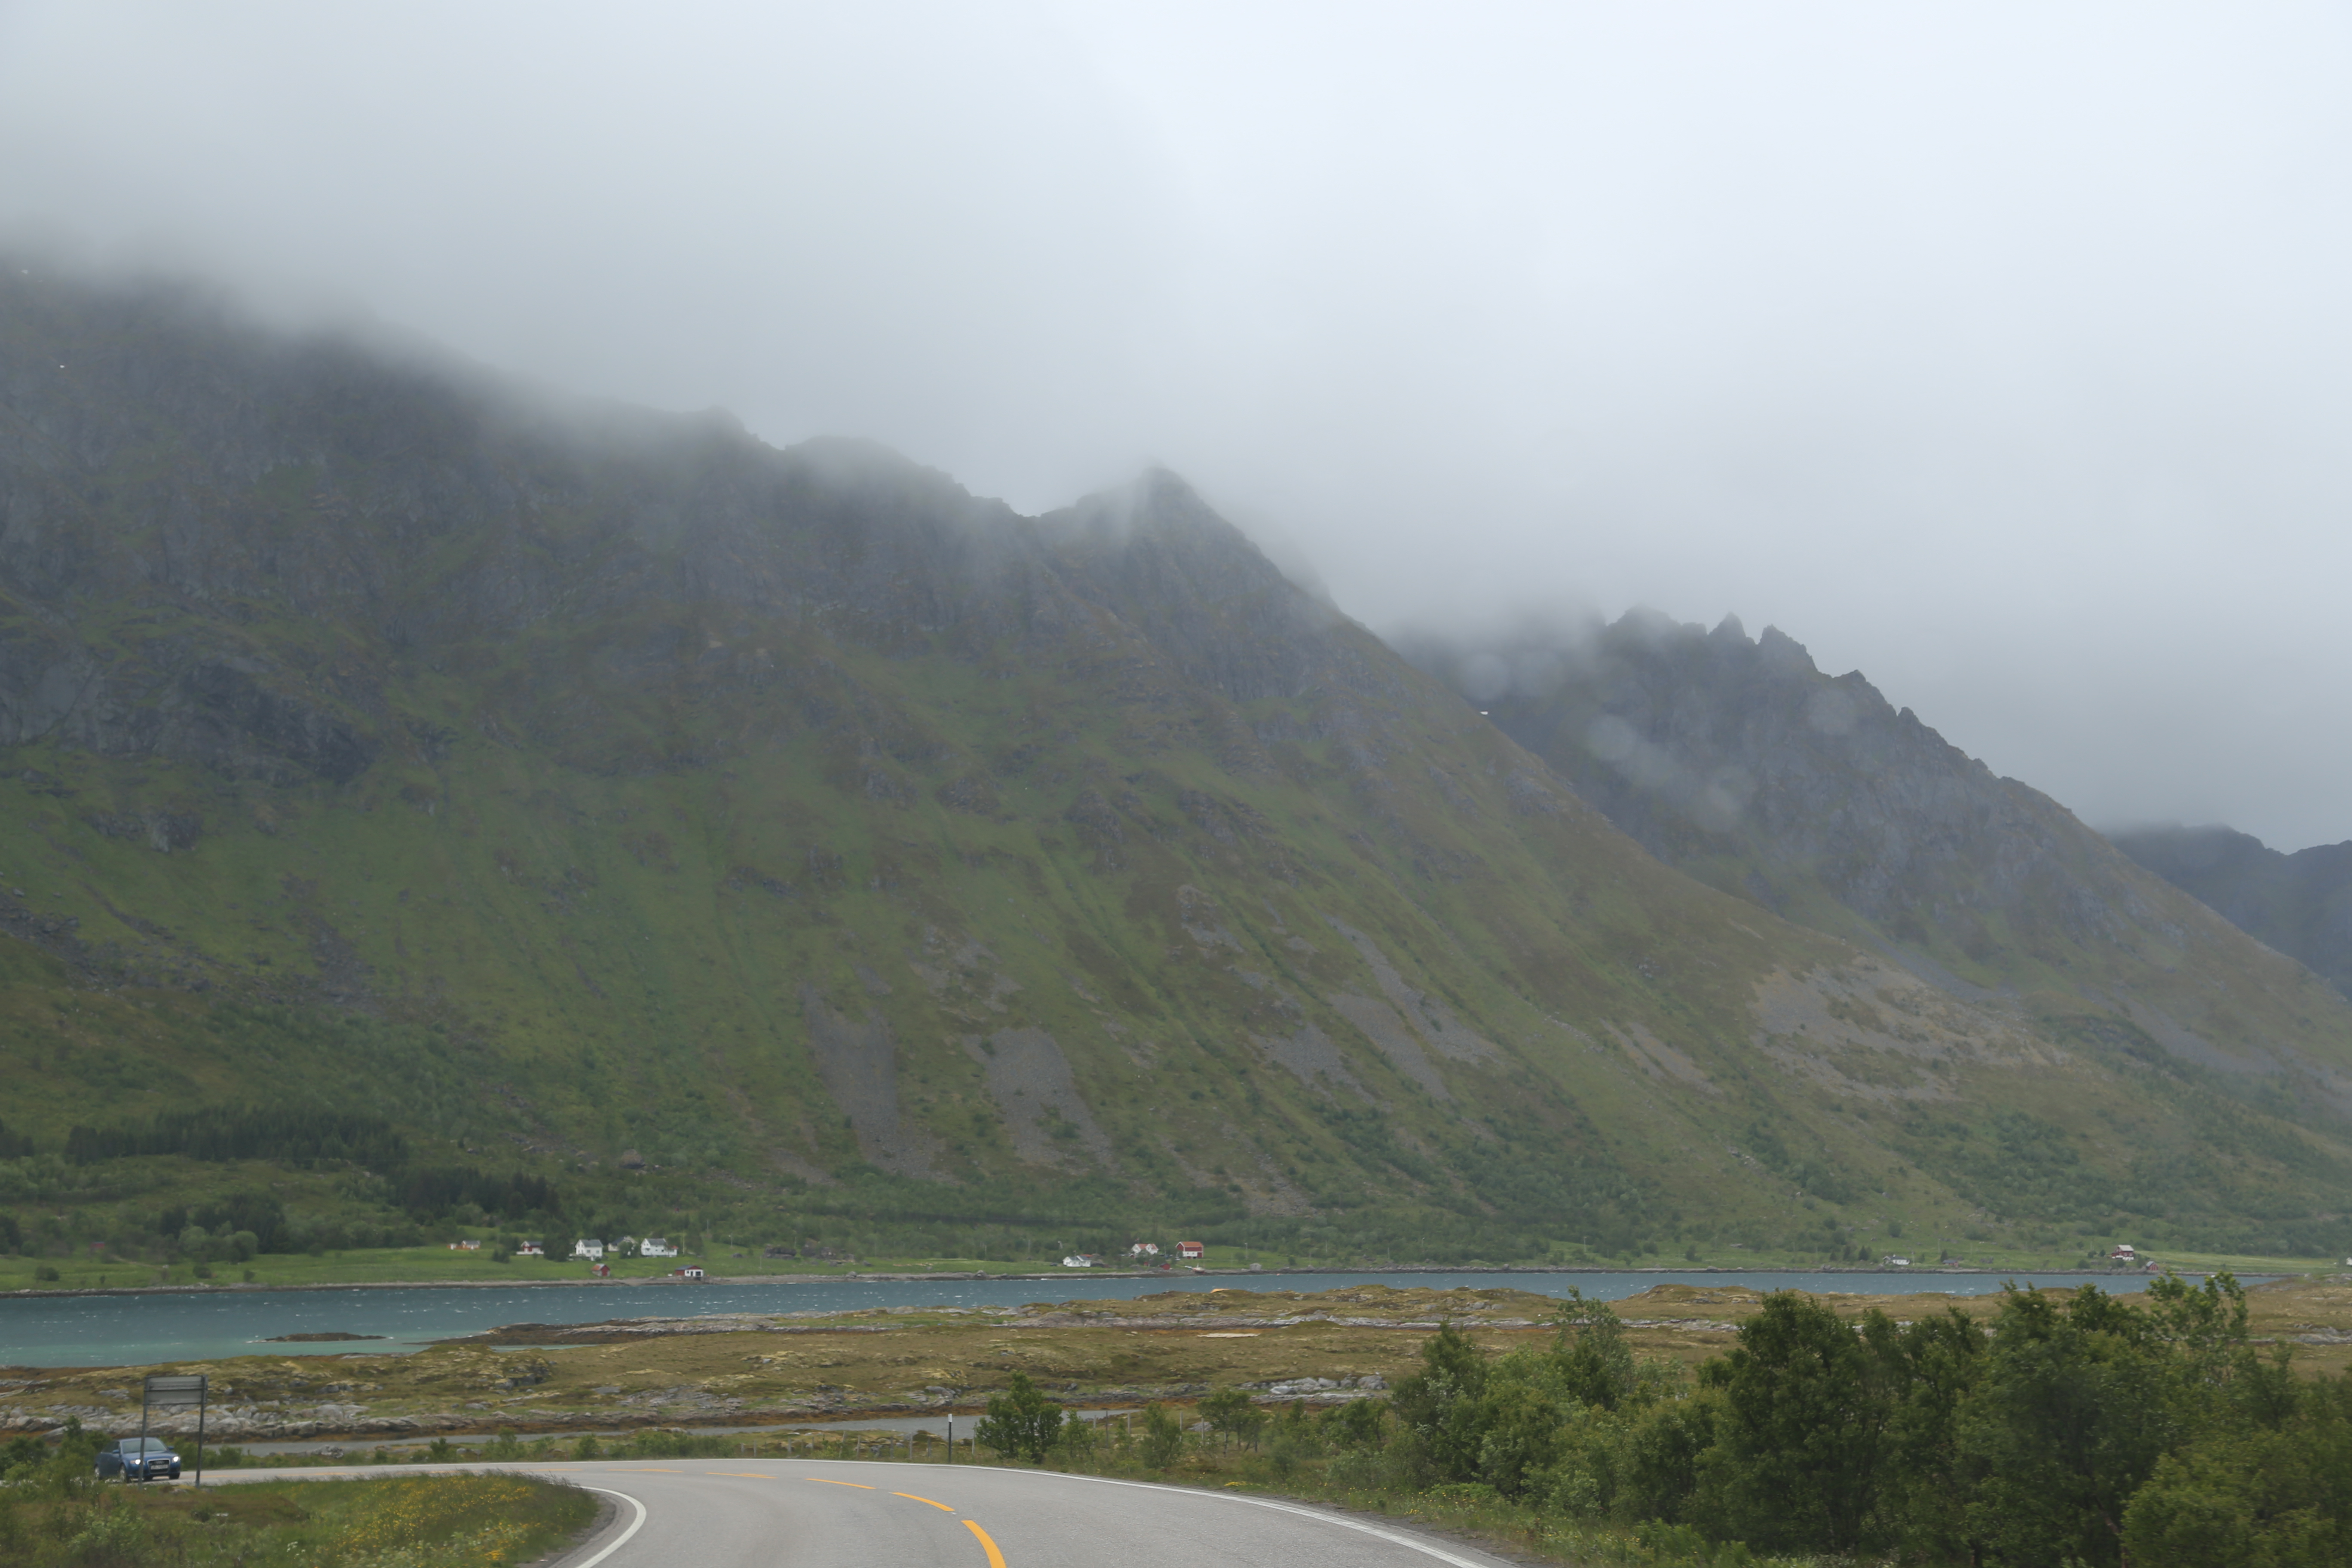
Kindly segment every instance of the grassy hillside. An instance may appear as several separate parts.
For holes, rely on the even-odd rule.
[[[718,419],[526,406],[477,375],[335,342],[272,340],[181,294],[100,292],[19,272],[0,297],[0,1051],[11,1086],[0,1192],[28,1247],[132,1252],[402,1243],[427,1224],[757,1235],[762,1241],[971,1257],[1182,1229],[1328,1257],[1618,1256],[1737,1245],[1827,1258],[2105,1238],[2297,1251],[2352,1241],[2336,1208],[2352,1160],[2324,1093],[2352,1059],[2335,1016],[2315,1015],[2264,1082],[2277,1104],[2209,1094],[2201,1066],[2149,1046],[2130,999],[1966,1003],[1889,962],[1665,868],[1449,689],[1292,584],[1171,476],[1030,520],[882,451],[836,443],[774,452]],[[2253,972],[2223,977],[2258,1022],[2301,1005]]]

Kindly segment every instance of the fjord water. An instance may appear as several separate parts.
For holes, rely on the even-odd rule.
[[[1132,1299],[1168,1290],[1256,1289],[1311,1292],[1367,1284],[1446,1289],[1507,1288],[1564,1298],[1575,1288],[1590,1298],[1616,1301],[1662,1283],[1844,1293],[1945,1292],[1976,1296],[1998,1290],[2005,1281],[2065,1289],[2088,1281],[2119,1293],[2146,1289],[2146,1275],[2069,1273],[2001,1275],[1931,1272],[1413,1272],[1099,1278],[887,1279],[828,1279],[801,1282],[614,1283],[280,1290],[227,1289],[201,1294],[34,1296],[0,1300],[0,1364],[29,1367],[132,1365],[265,1353],[290,1355],[404,1352],[430,1342],[519,1322],[572,1324],[635,1317],[743,1313],[833,1312],[895,1307],[980,1309],[1076,1300]],[[271,1343],[279,1335],[335,1332],[382,1337],[375,1341]]]

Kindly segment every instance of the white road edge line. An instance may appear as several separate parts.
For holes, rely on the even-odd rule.
[[[599,1491],[629,1502],[635,1510],[635,1518],[622,1534],[591,1557],[572,1568],[594,1568],[630,1541],[646,1521],[647,1511],[644,1504],[633,1496],[609,1489],[582,1484],[583,1489]]]
[[[1337,1514],[1275,1500],[1192,1488],[992,1466],[977,1466],[969,1468],[1022,1476],[1052,1476],[1057,1479],[1162,1491],[1192,1498],[1206,1497],[1283,1511],[1365,1533],[1460,1568],[1494,1568],[1496,1558],[1482,1562],[1454,1553],[1423,1540]]]
[[[1108,1478],[1072,1476],[1066,1479],[1094,1481],[1102,1484],[1166,1491],[1192,1496],[1221,1497],[1226,1500],[1287,1512],[1360,1531],[1407,1548],[1459,1568],[1491,1568],[1491,1562],[1483,1563],[1452,1552],[1420,1539],[1357,1520],[1291,1503],[1227,1492],[1212,1492],[1202,1489],[1113,1479]]]

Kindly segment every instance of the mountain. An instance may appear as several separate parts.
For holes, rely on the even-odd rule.
[[[2095,833],[2053,800],[1960,752],[1910,710],[1895,709],[1859,672],[1826,676],[1801,646],[1774,627],[1751,639],[1735,617],[1710,630],[1639,611],[1608,626],[1534,631],[1482,644],[1424,639],[1406,645],[1415,662],[1464,690],[1505,731],[1663,861],[1758,907],[1885,955],[1946,994],[2027,1016],[2046,1037],[2087,1049],[2095,1040],[2215,1085],[2238,1100],[2291,1115],[2294,1095],[2315,1093],[2338,1115],[2349,1103],[2340,1065],[2347,1015],[2308,969],[2261,945]]]
[[[2352,1144],[2335,1101],[2352,1059],[2344,1001],[2111,851],[2085,862],[2148,905],[2105,918],[2027,867],[1938,850],[1939,887],[2028,889],[1987,925],[1998,948],[2066,932],[2084,984],[2004,989],[1991,957],[1964,987],[1860,920],[1828,930],[1803,884],[1761,901],[1740,878],[1665,865],[1498,725],[1279,571],[1172,474],[1028,518],[878,447],[841,440],[772,449],[726,418],[563,403],[415,349],[265,331],[185,286],[96,286],[17,266],[0,278],[0,1054],[9,1086],[0,1194],[31,1244],[166,1256],[183,1225],[252,1229],[263,1247],[366,1245],[446,1220],[709,1234],[971,1256],[1178,1226],[1323,1257],[1561,1257],[1741,1247],[1832,1258],[1873,1255],[1896,1236],[2072,1249],[2094,1235],[2273,1249],[2340,1247]]]
[[[2174,826],[2111,832],[2106,837],[2127,857],[2203,902],[2255,939],[2300,962],[2352,997],[2352,841],[2285,853],[2266,847],[2258,838],[2222,826],[2186,827]]]

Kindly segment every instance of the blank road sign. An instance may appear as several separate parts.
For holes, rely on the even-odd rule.
[[[145,1404],[156,1406],[194,1405],[206,1402],[207,1378],[205,1374],[188,1375],[148,1375],[144,1381]]]

